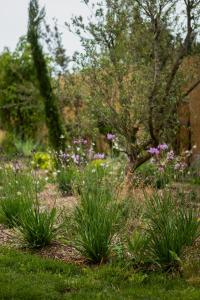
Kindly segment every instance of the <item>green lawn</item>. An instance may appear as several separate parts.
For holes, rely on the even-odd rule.
[[[165,300],[171,300],[175,299],[184,300],[200,300],[200,285],[193,286],[188,284],[184,280],[179,278],[173,279],[166,275],[158,274],[145,275],[141,273],[136,273],[131,269],[125,268],[115,265],[107,265],[93,268],[85,267],[81,267],[47,259],[43,259],[33,255],[25,254],[12,250],[0,248],[0,299],[21,299],[25,300],[34,299],[48,300],[67,299],[121,299],[156,300],[160,299]]]

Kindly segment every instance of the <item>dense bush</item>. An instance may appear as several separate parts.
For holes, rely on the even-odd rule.
[[[32,164],[34,168],[39,168],[39,169],[52,171],[54,167],[54,161],[50,154],[45,152],[36,152],[33,156]]]
[[[33,140],[29,139],[25,140],[27,141],[23,141],[19,139],[15,139],[14,141],[14,145],[16,149],[16,153],[22,155],[24,157],[31,157],[31,156],[36,149],[37,147],[37,145]]]
[[[187,163],[188,159],[192,154],[192,150],[183,152],[179,156],[175,154],[173,150],[168,149],[168,145],[164,144],[161,144],[156,147],[151,148],[147,151],[151,156],[151,160],[141,165],[135,172],[133,179],[134,185],[138,186],[145,185],[150,185],[155,188],[160,189],[164,188],[168,184],[172,182],[177,180],[182,181],[185,177],[188,170],[188,166]]]
[[[135,186],[148,185],[149,185],[157,189],[161,189],[165,187],[174,177],[175,173],[170,167],[166,167],[163,171],[158,170],[157,166],[153,163],[149,162],[146,162],[146,163],[140,166],[136,171],[133,177],[135,177],[133,181]]]
[[[12,53],[6,49],[0,56],[0,101],[1,111],[0,109],[1,124],[2,128],[10,133],[14,136],[16,136],[24,141],[27,139],[33,139],[37,138],[39,129],[42,125],[44,123],[42,99],[40,95],[34,67],[31,56],[30,47],[25,38],[21,38],[14,52]]]

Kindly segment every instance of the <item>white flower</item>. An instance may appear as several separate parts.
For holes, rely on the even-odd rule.
[[[17,193],[18,196],[22,195],[22,194],[19,190]]]

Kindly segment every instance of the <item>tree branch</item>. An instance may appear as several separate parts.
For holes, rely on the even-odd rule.
[[[183,98],[187,97],[200,83],[200,79],[196,81],[183,95]]]

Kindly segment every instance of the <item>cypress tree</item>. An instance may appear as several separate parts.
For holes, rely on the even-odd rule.
[[[32,56],[36,71],[39,84],[40,92],[44,100],[46,123],[49,133],[49,140],[51,145],[55,150],[64,149],[65,143],[65,133],[62,122],[58,107],[57,100],[52,87],[50,77],[48,73],[47,63],[46,63],[42,47],[39,41],[41,34],[41,22],[44,18],[45,14],[44,8],[40,10],[37,0],[31,0],[29,6],[29,12],[28,35],[28,40],[31,46]]]

